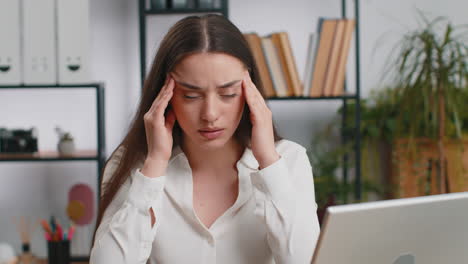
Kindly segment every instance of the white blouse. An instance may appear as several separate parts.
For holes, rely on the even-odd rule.
[[[193,189],[192,172],[187,158],[179,146],[174,149],[165,174],[161,177],[151,178],[144,176],[140,170],[143,164],[138,164],[106,210],[96,235],[90,261],[95,264],[143,264],[149,262],[155,264],[202,263],[245,264],[259,264],[282,263],[295,264],[310,263],[320,231],[316,212],[317,208],[312,171],[305,148],[289,140],[281,140],[275,143],[280,159],[266,168],[258,170],[259,164],[248,147],[236,165],[239,179],[238,197],[234,204],[226,211],[208,228],[198,219],[193,206]],[[109,180],[119,161],[119,155],[117,151],[104,170],[104,184]],[[152,207],[156,218],[155,226],[151,227],[151,217],[148,209]]]

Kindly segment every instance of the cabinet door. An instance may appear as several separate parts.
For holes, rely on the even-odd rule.
[[[20,69],[21,65],[20,58],[20,2],[17,0],[0,0],[0,78],[0,85],[19,85],[21,82]]]
[[[23,25],[22,29],[23,35],[24,74],[24,83],[32,85],[41,84],[56,84],[57,80],[56,61],[56,42],[55,25],[54,0],[23,0],[22,15]]]

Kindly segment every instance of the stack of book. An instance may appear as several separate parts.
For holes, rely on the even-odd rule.
[[[287,32],[283,32],[273,33],[265,37],[261,37],[256,33],[248,33],[244,35],[250,47],[259,70],[260,78],[263,85],[263,94],[267,97],[310,97],[339,96],[344,93],[344,86],[346,66],[353,32],[356,22],[352,19],[330,19],[320,18],[317,33],[311,34],[307,55],[307,60],[306,71],[304,75],[303,84],[300,80]]]

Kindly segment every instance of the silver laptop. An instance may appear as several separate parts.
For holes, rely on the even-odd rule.
[[[435,264],[468,264],[468,192],[400,199],[328,207],[324,220],[321,233],[313,257],[312,264]]]

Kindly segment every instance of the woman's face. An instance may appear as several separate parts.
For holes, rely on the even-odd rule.
[[[171,103],[178,122],[184,133],[184,140],[201,147],[215,148],[223,146],[231,140],[234,140],[233,136],[241,119],[245,103],[241,85],[244,77],[247,72],[242,62],[233,56],[220,53],[197,53],[184,58],[175,68],[171,74],[176,83]]]

